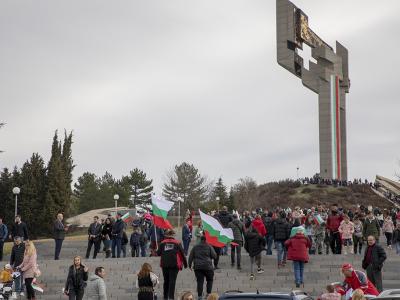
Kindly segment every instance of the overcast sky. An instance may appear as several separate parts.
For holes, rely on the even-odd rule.
[[[235,184],[240,177],[251,176],[259,183],[296,177],[296,167],[300,167],[300,176],[311,176],[319,171],[317,95],[303,87],[300,80],[276,63],[276,37],[275,0],[205,0],[201,1],[175,0],[128,1],[90,0],[62,1],[47,0],[33,1],[1,0],[0,5],[0,120],[8,123],[0,132],[0,149],[5,150],[0,156],[0,167],[20,166],[34,152],[39,152],[48,161],[52,137],[56,129],[74,131],[73,157],[77,166],[74,173],[75,179],[86,170],[100,175],[107,171],[118,177],[137,167],[142,168],[154,180],[156,191],[160,191],[166,172],[176,164],[187,161],[198,167],[201,173],[212,179],[222,176],[228,185]],[[348,48],[351,89],[347,97],[348,153],[349,178],[359,177],[373,179],[377,173],[394,179],[400,157],[400,103],[399,99],[400,41],[400,1],[347,1],[294,0],[308,15],[311,28],[332,46],[336,39]]]

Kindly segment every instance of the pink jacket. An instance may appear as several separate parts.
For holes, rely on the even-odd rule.
[[[347,223],[344,221],[343,220],[340,224],[339,229],[340,234],[341,232],[342,239],[352,239],[354,231],[354,224],[351,222],[350,221]]]
[[[27,278],[34,278],[34,274],[37,269],[37,255],[35,252],[32,256],[25,255],[22,263],[19,267],[23,273],[24,279]]]
[[[385,218],[382,229],[383,231],[384,232],[393,233],[394,227],[394,225],[392,220],[389,216],[388,218]]]

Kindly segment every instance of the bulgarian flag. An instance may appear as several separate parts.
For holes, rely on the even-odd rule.
[[[290,238],[294,236],[298,233],[300,233],[304,235],[305,235],[305,230],[304,226],[296,226],[298,227],[294,227],[291,229]]]
[[[160,197],[157,197],[153,196],[152,199],[153,221],[156,226],[163,229],[172,229],[173,227],[169,222],[167,219],[167,216],[169,209],[170,211],[174,203],[170,201],[168,201]]]
[[[221,224],[218,221],[218,220],[209,215],[205,214],[199,210],[200,216],[202,221],[203,229],[208,244],[217,247],[222,248],[233,240],[233,233],[231,228],[223,228]]]
[[[314,220],[317,225],[321,225],[325,222],[324,221],[321,216],[320,214],[316,214],[318,215],[314,215]]]
[[[129,223],[129,222],[133,221],[133,217],[131,216],[129,212],[125,213],[121,218],[125,223]]]

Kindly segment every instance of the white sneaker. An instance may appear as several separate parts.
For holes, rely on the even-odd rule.
[[[22,297],[26,296],[25,295],[24,292],[20,292],[19,296],[20,295]]]
[[[17,299],[17,293],[15,292],[13,292],[11,296],[11,299]]]

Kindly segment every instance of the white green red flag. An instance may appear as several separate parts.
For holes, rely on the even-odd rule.
[[[321,225],[325,222],[324,221],[322,217],[320,216],[322,215],[317,214],[315,215],[314,216],[314,220],[316,224]]]
[[[125,214],[121,216],[121,218],[125,223],[129,223],[133,221],[133,217],[131,216],[129,212],[125,213]]]
[[[202,222],[203,230],[208,244],[217,247],[223,247],[227,244],[231,243],[233,240],[233,233],[231,228],[223,228],[219,221],[211,216],[204,213],[199,210],[200,215]]]
[[[160,197],[157,197],[153,195],[152,198],[153,221],[156,226],[163,229],[172,229],[173,227],[167,219],[168,212],[169,212],[174,204],[173,202],[164,199]]]

